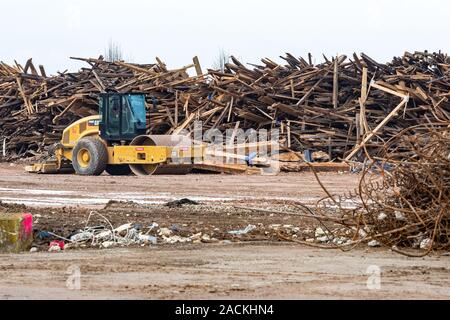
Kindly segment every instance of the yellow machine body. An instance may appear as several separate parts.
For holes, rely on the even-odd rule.
[[[93,116],[85,117],[75,122],[66,128],[63,132],[61,144],[67,149],[74,148],[77,143],[81,138],[89,136],[99,136],[99,131],[100,115],[95,115]]]
[[[176,163],[180,166],[190,164],[193,157],[204,154],[204,147],[155,145],[149,145],[149,143],[145,143],[141,145],[110,145],[100,137],[99,130],[100,116],[96,115],[83,118],[70,125],[63,131],[62,140],[54,152],[54,160],[26,167],[27,172],[44,173],[57,173],[63,171],[64,165],[73,162],[74,152],[74,148],[81,139],[88,137],[94,137],[103,143],[107,150],[107,165],[130,165],[133,169],[133,165],[146,165],[151,166],[151,170],[145,170],[142,172],[155,172],[158,165],[162,164],[173,165],[171,160],[176,159]],[[89,162],[89,154],[83,159],[78,160]],[[146,139],[136,140],[139,141],[145,141]],[[159,136],[167,138],[171,136]],[[146,138],[149,136],[140,136]]]

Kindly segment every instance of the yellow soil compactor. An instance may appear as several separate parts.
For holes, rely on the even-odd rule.
[[[194,147],[190,139],[184,136],[172,135],[146,135],[147,126],[145,96],[141,94],[132,93],[130,94],[106,93],[100,95],[99,115],[84,118],[72,124],[64,130],[62,140],[49,150],[50,158],[43,162],[26,167],[27,172],[42,173],[57,173],[67,171],[74,171],[80,175],[101,175],[105,170],[112,175],[127,175],[132,173],[139,175],[186,173],[191,169],[194,158],[203,157],[205,147],[201,146]]]

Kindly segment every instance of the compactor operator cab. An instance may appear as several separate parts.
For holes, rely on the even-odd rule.
[[[128,142],[134,139],[135,137],[146,134],[146,111],[145,96],[142,94],[129,94],[108,93],[104,94],[101,94],[99,107],[100,121],[99,126],[100,136],[103,140],[111,142],[118,141],[123,141]]]

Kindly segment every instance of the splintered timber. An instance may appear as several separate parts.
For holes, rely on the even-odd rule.
[[[287,54],[280,58],[285,62],[280,64],[264,57],[261,64],[244,64],[232,56],[223,70],[209,70],[204,73],[197,57],[191,64],[171,71],[158,57],[153,64],[134,64],[121,61],[109,62],[102,57],[95,59],[73,58],[85,62],[87,67],[77,72],[60,72],[53,76],[48,76],[43,66],[36,67],[30,58],[25,65],[0,63],[0,141],[4,142],[5,161],[45,154],[49,147],[60,140],[62,132],[67,126],[80,118],[98,113],[98,95],[103,92],[140,92],[145,94],[148,117],[147,134],[177,134],[182,131],[193,132],[195,121],[202,121],[204,128],[222,130],[279,129],[283,151],[300,152],[307,150],[325,153],[327,160],[345,159],[368,134],[374,135],[366,145],[366,151],[373,154],[390,138],[403,129],[419,124],[450,123],[449,84],[450,60],[445,53],[407,52],[403,56],[394,58],[390,63],[382,64],[364,54],[329,58],[324,56],[324,62],[315,65],[311,56],[306,59]],[[368,89],[372,80],[395,93],[409,96],[409,101],[376,135],[372,132],[398,105],[400,98],[386,92]],[[189,68],[195,69],[195,75],[188,75]],[[364,157],[362,152],[354,156]]]

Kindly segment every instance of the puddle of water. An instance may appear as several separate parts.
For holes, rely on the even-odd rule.
[[[164,204],[170,201],[180,199],[180,197],[160,197],[156,196],[135,198],[127,196],[118,196],[114,194],[110,194],[109,197],[102,198],[98,197],[85,198],[63,197],[32,197],[34,198],[26,197],[22,198],[18,197],[0,197],[0,201],[7,203],[21,204],[29,206],[61,207],[62,206],[105,206],[110,200],[121,201],[131,201],[135,203],[144,205],[159,204]],[[192,200],[197,201],[209,202],[230,201],[234,200],[231,198],[197,197],[188,197]]]
[[[99,201],[94,200],[81,202],[80,199],[71,199],[74,201],[68,201],[65,199],[62,201],[48,201],[48,199],[36,200],[38,199],[7,199],[5,200],[0,200],[5,203],[14,204],[20,204],[28,206],[41,207],[74,207],[82,205],[83,206],[93,206],[91,207],[99,206],[103,206],[110,201],[109,200]],[[148,201],[141,204],[163,204],[167,202],[162,201]],[[82,199],[85,200],[87,199]]]
[[[22,193],[36,195],[66,195],[75,194],[75,192],[73,191],[50,190],[48,189],[25,189],[5,188],[0,188],[0,192],[7,193]]]

